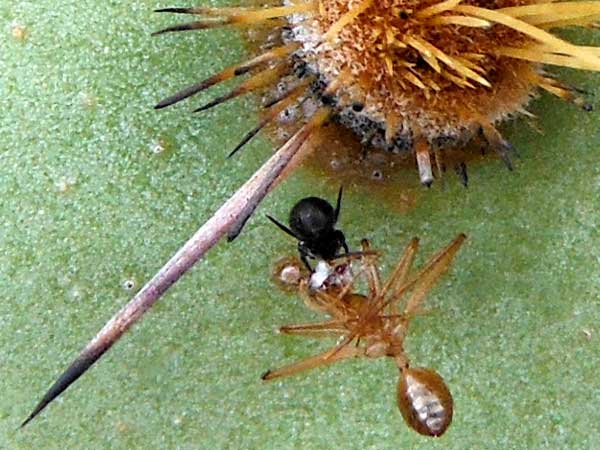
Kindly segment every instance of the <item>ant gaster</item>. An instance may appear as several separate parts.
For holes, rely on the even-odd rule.
[[[308,269],[312,272],[312,269],[308,262],[308,258],[320,258],[326,260],[331,260],[338,256],[340,248],[344,248],[345,253],[350,253],[343,232],[335,228],[340,212],[343,188],[340,186],[335,210],[329,202],[321,198],[315,197],[307,197],[295,204],[290,213],[289,220],[290,229],[272,217],[267,215],[270,220],[282,230],[298,240],[298,249],[301,259]]]

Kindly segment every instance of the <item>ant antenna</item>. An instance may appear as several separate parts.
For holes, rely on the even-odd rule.
[[[267,214],[266,217],[283,231],[287,234],[293,237],[298,240],[300,240],[300,238],[291,230],[283,224],[271,216]]]

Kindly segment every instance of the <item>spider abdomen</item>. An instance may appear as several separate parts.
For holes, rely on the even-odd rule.
[[[407,424],[420,434],[437,437],[443,434],[451,423],[453,412],[453,400],[449,390],[441,376],[431,369],[423,368],[406,368],[401,371],[397,392],[397,400],[400,411]]]

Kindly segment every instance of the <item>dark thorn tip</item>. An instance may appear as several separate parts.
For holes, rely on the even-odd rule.
[[[208,28],[209,26],[207,24],[200,22],[188,22],[190,23],[185,23],[168,27],[158,31],[151,34],[152,37],[167,33],[176,32],[182,32],[195,30]]]
[[[60,395],[96,362],[108,348],[108,347],[96,354],[89,355],[83,354],[73,361],[69,367],[65,370],[48,390],[44,396],[36,406],[32,412],[21,425],[21,429],[25,426],[39,414],[55,399]]]
[[[180,8],[173,7],[169,8],[162,8],[156,9],[152,12],[159,13],[173,13],[186,14],[190,13],[190,8]]]

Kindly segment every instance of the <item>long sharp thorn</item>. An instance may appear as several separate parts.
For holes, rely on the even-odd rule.
[[[21,428],[25,426],[45,408],[49,404],[57,397],[70,385],[79,378],[82,374],[86,372],[93,363],[98,360],[101,355],[105,350],[100,349],[101,353],[98,355],[85,355],[83,352],[65,371],[50,388],[26,420],[21,423]]]
[[[492,147],[502,160],[510,172],[513,170],[513,165],[510,157],[510,153],[517,154],[516,150],[509,142],[502,138],[499,132],[494,128],[492,124],[483,122],[481,125],[484,138],[487,140],[488,144]]]
[[[264,127],[265,123],[261,122],[260,124],[246,134],[238,145],[231,151],[227,157],[227,158],[231,158],[233,156],[240,150]]]
[[[200,82],[190,86],[164,99],[155,105],[153,109],[161,109],[172,105],[196,94],[220,82],[222,77],[214,76]]]
[[[289,176],[290,174],[306,156],[311,149],[311,146],[304,146],[304,150],[300,151],[304,144],[309,138],[314,130],[319,128],[329,119],[331,112],[328,108],[324,107],[315,112],[311,119],[286,142],[283,147],[295,148],[293,155],[279,174],[270,184],[267,189],[271,190],[283,180]],[[231,243],[241,232],[245,223],[252,214],[258,205],[258,201],[253,203],[247,203],[244,214],[240,214],[238,218],[236,219],[227,233],[227,241]]]
[[[304,13],[311,12],[315,9],[315,5],[311,3],[303,3],[301,4],[275,7],[253,10],[248,10],[241,8],[169,8],[156,10],[156,12],[170,12],[186,14],[207,15],[209,19],[202,19],[195,21],[169,27],[152,34],[157,35],[169,32],[185,31],[210,28],[234,24],[240,25],[247,24],[258,23],[291,15],[295,13]]]
[[[172,8],[167,8],[155,9],[154,12],[157,13],[168,13],[189,14],[194,14],[194,8],[182,8],[170,7]]]
[[[421,138],[417,142],[415,146],[415,153],[418,170],[421,184],[427,187],[431,187],[433,181],[433,176],[430,157],[430,149],[429,145],[425,139]]]
[[[272,68],[266,69],[258,73],[241,84],[236,88],[225,94],[214,99],[208,103],[194,110],[193,112],[201,112],[218,105],[224,102],[263,87],[280,78],[289,68],[286,64],[279,64]]]
[[[500,157],[509,171],[513,171],[514,168],[509,154],[513,152],[513,146],[507,141],[503,140],[494,147],[497,153]]]
[[[308,124],[301,129],[285,144],[238,190],[216,212],[177,252],[158,272],[100,331],[87,345],[80,354],[51,387],[22,425],[23,427],[39,414],[56,398],[91,367],[143,314],[209,250],[225,235],[241,231],[241,226],[251,215],[299,151],[312,129]]]
[[[269,51],[244,62],[224,69],[204,80],[187,87],[159,102],[154,108],[161,109],[183,100],[211,87],[217,84],[242,75],[247,73],[253,69],[272,60],[279,59],[285,57],[297,49],[299,45],[293,44],[289,44],[284,46],[274,48]]]
[[[244,93],[240,89],[236,89],[224,95],[218,97],[206,104],[193,110],[194,113],[201,112],[207,110],[211,108],[227,101]]]
[[[232,150],[228,156],[229,159],[235,154],[268,124],[272,121],[282,112],[296,101],[299,95],[303,92],[304,86],[300,85],[293,90],[285,94],[281,100],[281,101],[272,105],[271,109],[255,128],[251,130],[244,136],[239,144]],[[300,104],[304,102],[305,99],[300,101]]]
[[[150,35],[152,36],[156,36],[167,33],[174,32],[188,31],[208,29],[217,27],[225,25],[229,23],[229,21],[224,19],[208,19],[204,20],[185,23],[172,26],[166,28],[155,32]]]

